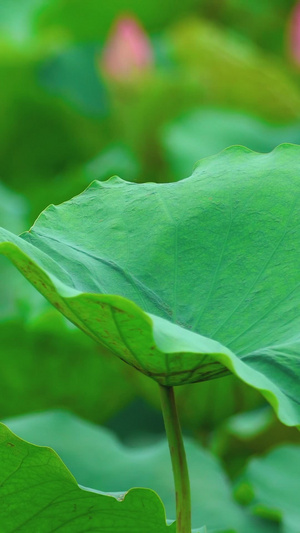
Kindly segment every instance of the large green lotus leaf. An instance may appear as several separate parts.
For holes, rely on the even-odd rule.
[[[162,502],[154,492],[148,489],[133,489],[124,494],[119,493],[114,495],[97,494],[79,487],[75,479],[53,450],[33,445],[16,437],[6,426],[0,424],[0,461],[1,465],[0,480],[0,513],[1,533],[37,531],[41,533],[51,533],[57,530],[66,533],[80,533],[84,531],[95,531],[109,533],[131,531],[137,533],[145,532],[149,533],[176,532],[175,524],[167,526]]]
[[[300,148],[293,145],[282,145],[270,154],[258,154],[242,147],[233,147],[215,156],[201,161],[191,178],[172,184],[133,184],[114,178],[106,182],[95,182],[81,195],[57,207],[51,206],[42,213],[30,231],[18,237],[2,229],[0,235],[0,249],[54,306],[86,333],[134,367],[164,385],[177,385],[215,378],[231,371],[248,384],[260,390],[276,410],[280,419],[288,425],[300,425],[299,366],[300,330],[299,210],[297,203],[300,190],[299,163]]]
[[[175,503],[173,477],[168,445],[166,440],[147,446],[130,448],[121,444],[109,430],[95,426],[66,412],[52,411],[50,412],[28,415],[4,421],[9,428],[25,439],[36,444],[49,446],[56,451],[81,485],[107,492],[126,492],[131,486],[146,487],[155,490],[163,501],[168,519],[175,519]],[[258,533],[277,532],[276,524],[251,516],[249,512],[237,504],[233,498],[230,483],[217,458],[190,439],[185,439],[185,444],[190,473],[192,501],[193,528],[204,522],[209,532],[231,529],[239,533]]]
[[[264,457],[255,458],[250,461],[239,485],[237,488],[237,496],[244,500],[249,498],[253,512],[265,517],[276,517],[282,519],[283,527],[283,533],[299,533],[300,527],[300,445],[288,445],[277,447]]]

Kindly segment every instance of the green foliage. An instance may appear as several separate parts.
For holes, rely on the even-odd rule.
[[[1,257],[0,262],[1,273],[0,282],[0,291],[1,295],[0,304],[0,321],[7,321],[13,318],[27,317],[28,318],[35,306],[35,312],[41,309],[40,303],[42,299],[39,296],[24,280],[6,260]],[[0,183],[0,225],[12,231],[19,233],[25,230],[28,223],[28,215],[29,207],[25,199],[10,191]]]
[[[236,112],[251,112],[263,118],[284,121],[298,119],[300,112],[300,100],[297,80],[287,67],[265,54],[251,43],[206,20],[185,20],[157,36],[157,29],[170,11],[155,13],[154,5],[149,9],[134,1],[133,7],[147,27],[153,29],[153,44],[155,56],[155,67],[141,83],[119,88],[109,78],[104,82],[100,64],[104,38],[113,19],[121,4],[107,5],[104,11],[97,1],[86,5],[79,2],[70,2],[45,5],[39,1],[22,1],[20,10],[11,10],[9,1],[1,4],[0,24],[4,41],[0,47],[0,72],[5,81],[0,88],[3,110],[0,128],[2,180],[27,195],[35,215],[46,206],[49,198],[58,203],[82,190],[86,183],[80,174],[81,168],[101,153],[108,154],[112,145],[122,145],[130,155],[133,165],[142,171],[120,174],[123,179],[153,181],[172,181],[186,174],[169,164],[158,132],[178,115],[206,105],[229,108]],[[230,130],[224,139],[226,147],[231,144],[232,135]],[[171,9],[173,17],[186,8]],[[113,164],[111,175],[119,171],[119,164]],[[199,150],[194,159],[210,154]],[[96,179],[103,179],[100,171]],[[217,120],[213,131],[219,127]],[[258,137],[262,133],[258,125]]]
[[[294,0],[275,0],[271,2],[267,0],[245,0],[241,2],[238,0],[227,0],[220,7],[216,15],[223,24],[229,25],[235,31],[246,36],[268,50],[282,55],[285,53],[286,36],[290,14],[295,4]],[[209,8],[210,2],[206,0]]]
[[[1,267],[0,290],[1,294],[0,307],[0,343],[1,347],[0,368],[0,385],[2,392],[0,400],[0,411],[1,417],[11,416],[36,409],[44,409],[56,406],[73,408],[77,413],[101,423],[127,404],[134,397],[135,392],[129,380],[130,369],[117,360],[65,321],[61,315],[48,304],[2,256],[0,262]],[[28,225],[28,206],[24,200],[0,184],[0,224],[14,231],[19,232]],[[105,400],[111,389],[112,381],[119,394],[112,395],[109,403]],[[20,350],[20,339],[22,339],[22,350]]]
[[[99,423],[104,422],[121,410],[137,395],[142,396],[159,410],[159,400],[156,384],[116,359],[77,330],[69,327],[56,310],[50,307],[5,258],[0,258],[2,275],[0,281],[1,297],[0,304],[0,316],[4,322],[0,324],[0,343],[1,347],[0,370],[0,386],[2,393],[0,400],[0,413],[2,417],[12,416],[29,411],[58,407],[69,408],[81,416]],[[256,407],[262,400],[260,396],[233,377],[227,377],[226,380],[216,380],[177,389],[177,395],[180,417],[184,425],[196,431],[201,420],[201,427],[206,431],[213,429],[215,425],[236,411]],[[23,231],[28,224],[28,207],[22,198],[1,186],[0,205],[1,225],[15,232]],[[107,173],[111,159],[108,154],[90,164],[89,168],[84,169],[84,179],[88,180],[94,177],[101,171]],[[116,147],[111,149],[115,165],[119,164],[123,173],[130,175],[133,170],[122,147]],[[122,413],[123,426],[130,424],[133,414],[128,421]],[[208,401],[212,394],[215,402]],[[152,425],[148,419],[148,431]],[[22,341],[22,350],[20,350],[20,337]],[[109,393],[110,398],[109,403],[106,399]],[[229,399],[224,402],[224,395]]]
[[[162,141],[168,162],[171,168],[174,179],[180,179],[191,171],[196,160],[216,153],[231,145],[242,145],[259,152],[269,152],[282,143],[291,143],[300,144],[299,122],[295,122],[287,126],[269,123],[253,116],[236,111],[215,108],[207,109],[199,108],[177,119],[163,128],[162,135]]]
[[[212,105],[233,108],[239,111],[247,111],[271,120],[287,121],[298,118],[300,113],[300,101],[298,84],[291,73],[273,57],[264,55],[258,47],[252,42],[238,38],[236,34],[225,29],[220,29],[216,24],[194,18],[188,21],[184,20],[170,30],[172,49],[178,70],[183,78],[186,92],[190,97],[190,108],[195,106],[195,97],[203,105]]]
[[[195,5],[195,0],[187,0],[185,4],[174,5],[171,0],[166,0],[163,5],[157,0],[153,0],[151,5],[141,3],[137,0],[118,0],[110,4],[106,4],[105,7],[96,0],[90,0],[88,4],[75,0],[71,0],[66,3],[62,0],[46,2],[42,0],[22,0],[22,8],[16,15],[10,7],[9,0],[3,0],[0,13],[1,17],[1,29],[6,38],[17,44],[32,44],[32,35],[34,31],[41,39],[46,37],[61,40],[67,37],[79,42],[87,40],[94,41],[98,40],[102,41],[107,35],[108,30],[118,15],[126,13],[134,13],[150,31],[155,31],[167,22],[180,16],[191,6]]]
[[[32,229],[18,238],[2,229],[1,250],[50,302],[81,329],[128,363],[161,383],[173,385],[211,379],[230,370],[245,382],[261,391],[275,409],[280,419],[290,426],[300,424],[297,352],[299,344],[298,252],[294,245],[299,225],[295,199],[300,186],[295,173],[299,148],[292,145],[283,145],[269,155],[257,154],[241,147],[230,149],[201,162],[190,179],[170,185],[134,185],[115,178],[107,182],[95,182],[81,195],[58,207],[51,206],[41,215]],[[149,220],[155,230],[149,235]],[[217,338],[223,345],[208,337]]]
[[[109,103],[106,89],[95,67],[95,59],[99,51],[99,46],[89,44],[85,46],[81,45],[70,47],[63,51],[55,57],[43,63],[39,70],[39,79],[42,84],[51,93],[58,94],[85,115],[102,118],[108,114],[109,108]]]
[[[70,328],[57,312],[53,310],[44,313],[39,318],[25,325],[21,319],[7,321],[0,325],[0,343],[1,347],[0,370],[0,385],[2,392],[0,400],[0,414],[1,418],[31,411],[47,409],[55,406],[73,409],[76,413],[102,424],[122,409],[135,397],[136,392],[130,381],[131,369],[74,328]],[[22,339],[22,349],[20,349],[20,339]]]
[[[176,395],[179,414],[184,426],[193,431],[208,433],[212,431],[228,417],[238,412],[253,409],[265,402],[261,395],[256,390],[249,387],[234,375],[229,375],[221,379],[217,379],[181,386],[176,388]],[[143,396],[149,403],[160,409],[156,383],[140,373],[135,372],[130,376],[131,380],[134,384],[138,394]]]
[[[18,266],[35,268],[30,281],[46,283],[40,290],[93,339],[79,331],[31,287],[10,262],[0,256],[0,414],[2,418],[35,410],[63,407],[96,422],[109,424],[126,443],[153,443],[162,427],[161,415],[143,401],[158,407],[157,383],[147,375],[158,373],[157,380],[188,384],[175,388],[182,426],[221,459],[232,480],[242,473],[237,492],[244,509],[231,497],[231,483],[211,455],[187,440],[192,472],[194,525],[207,523],[200,533],[243,532],[296,533],[299,521],[297,506],[299,457],[296,447],[279,448],[268,454],[271,447],[300,441],[296,429],[282,425],[267,405],[261,391],[285,423],[299,425],[299,323],[297,255],[299,219],[297,213],[299,149],[285,147],[262,157],[237,149],[202,163],[191,179],[169,186],[123,184],[117,180],[95,186],[62,207],[46,209],[31,231],[19,239],[5,232],[2,248]],[[1,150],[1,179],[11,190],[0,185],[0,226],[16,234],[26,230],[51,199],[56,205],[81,192],[93,179],[103,181],[116,174],[131,182],[175,182],[190,174],[195,162],[234,143],[265,153],[281,142],[299,142],[300,95],[299,66],[291,61],[291,18],[294,0],[223,0],[189,0],[181,4],[116,0],[112,3],[53,0],[20,0],[17,7],[9,0],[0,2]],[[170,518],[175,516],[166,448],[147,447],[149,462],[142,466],[141,449],[128,450],[96,428],[61,413],[60,425],[54,415],[38,415],[15,420],[27,437],[35,424],[36,443],[44,443],[38,424],[80,480],[95,479],[100,490],[111,471],[112,491],[142,482],[162,494]],[[140,78],[118,82],[105,73],[101,57],[116,16],[132,15],[144,26],[154,57],[153,66]],[[96,441],[84,444],[90,455],[74,448],[88,436]],[[165,490],[153,460],[157,460],[170,490]],[[139,367],[144,374],[125,364],[111,352]],[[268,455],[250,462],[246,471],[244,466],[252,455]],[[218,376],[223,377],[191,384],[191,380]],[[112,449],[102,450],[100,438]],[[157,197],[162,196],[170,217]],[[134,453],[141,462],[134,468]]]
[[[236,491],[238,497],[242,500],[249,500],[254,513],[260,516],[282,519],[284,533],[296,533],[299,531],[300,515],[299,505],[300,477],[300,447],[295,445],[287,445],[273,449],[266,457],[255,458],[251,459]]]

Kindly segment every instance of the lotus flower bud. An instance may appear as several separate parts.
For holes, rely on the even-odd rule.
[[[115,24],[104,48],[101,60],[102,71],[109,77],[118,81],[127,81],[148,70],[153,64],[153,53],[151,43],[146,33],[137,21],[132,17],[127,17],[118,18]]]
[[[300,2],[297,2],[293,10],[291,15],[289,27],[288,38],[289,52],[293,60],[296,64],[300,66]]]

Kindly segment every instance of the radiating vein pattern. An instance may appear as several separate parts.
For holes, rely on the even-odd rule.
[[[82,194],[59,206],[49,206],[39,217],[31,230],[19,238],[0,230],[0,251],[9,257],[29,280],[68,318],[95,340],[101,343],[126,362],[163,384],[172,385],[211,379],[231,371],[253,386],[258,386],[268,398],[269,389],[289,413],[289,421],[294,417],[294,410],[300,399],[294,384],[300,379],[298,334],[300,327],[300,148],[293,145],[282,145],[269,154],[258,154],[242,147],[232,147],[215,156],[200,161],[191,177],[176,183],[157,184],[153,183],[133,184],[114,177],[106,182],[94,182]],[[290,393],[287,382],[292,383],[293,406],[284,403]]]

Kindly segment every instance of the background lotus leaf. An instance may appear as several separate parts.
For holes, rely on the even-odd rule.
[[[240,482],[237,487],[236,494],[242,500],[249,501],[254,512],[260,516],[282,519],[284,533],[298,533],[299,529],[300,519],[299,497],[300,491],[300,445],[290,445],[280,446],[273,449],[265,456],[252,458],[249,462]]]
[[[126,529],[136,533],[144,532],[149,533],[176,532],[175,524],[169,527],[166,525],[164,508],[159,498],[153,491],[146,489],[134,489],[124,494],[108,495],[94,493],[80,488],[71,474],[54,451],[48,448],[36,446],[17,438],[6,426],[0,424],[0,446],[1,470],[0,495],[1,499],[0,516],[1,528],[4,533],[15,531],[21,532],[36,531],[43,533],[49,533],[57,529],[65,533],[79,533],[92,527],[97,531],[105,533],[122,532]]]
[[[163,127],[161,134],[162,142],[168,162],[171,167],[173,176],[177,179],[181,179],[191,171],[196,160],[215,154],[231,145],[242,145],[259,152],[269,152],[282,143],[291,143],[300,144],[299,122],[294,121],[287,125],[279,125],[236,110],[209,108],[197,108],[177,118]]]
[[[156,491],[164,503],[168,519],[175,519],[175,506],[174,487],[170,456],[166,438],[148,446],[129,447],[122,445],[111,432],[81,419],[67,412],[52,411],[19,417],[5,421],[9,428],[25,439],[38,445],[49,446],[56,451],[81,485],[109,493],[118,492],[125,492],[131,487],[146,487]],[[193,528],[205,522],[208,532],[218,532],[223,529],[246,533],[276,533],[278,529],[277,524],[262,518],[252,516],[248,510],[237,504],[232,495],[231,485],[218,459],[191,439],[185,439],[185,444],[190,473],[192,500]]]

